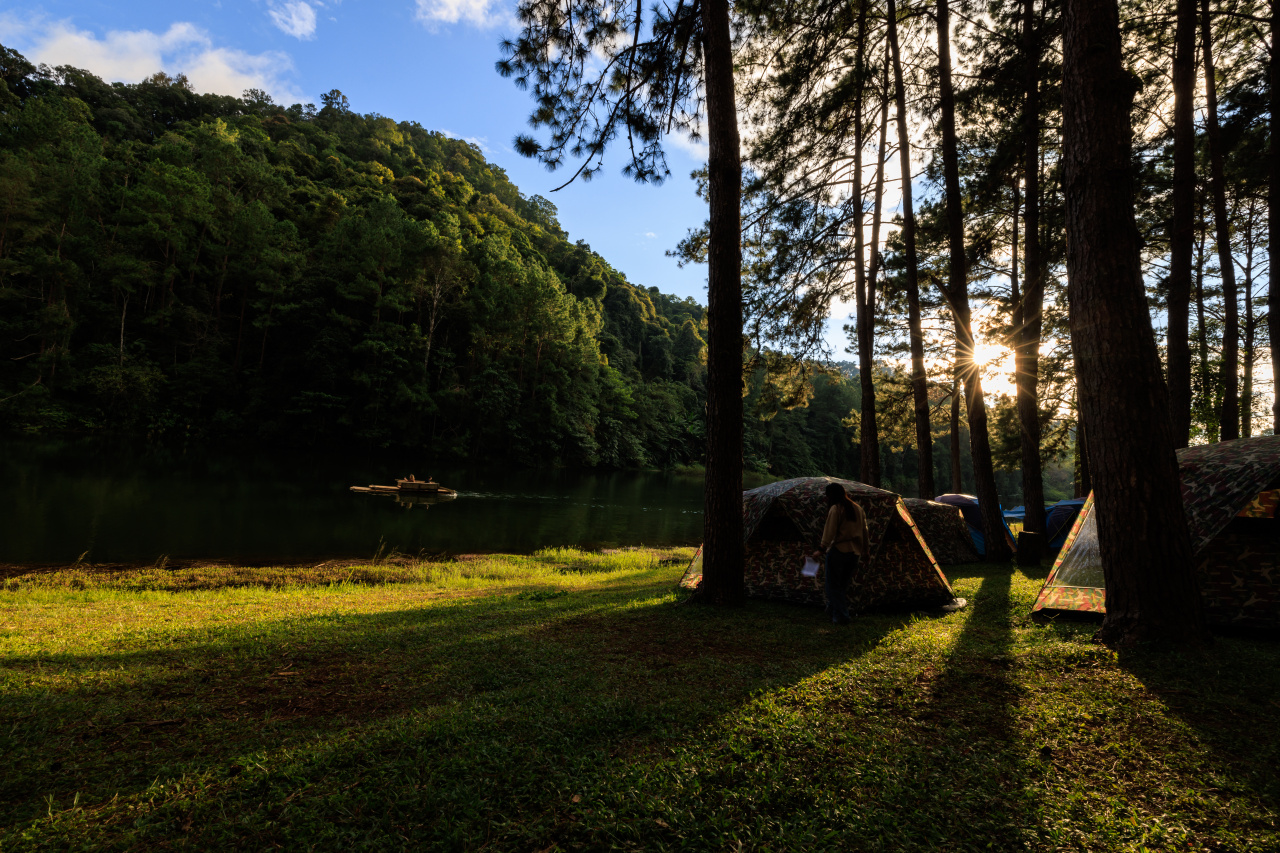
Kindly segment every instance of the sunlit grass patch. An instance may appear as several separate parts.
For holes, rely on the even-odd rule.
[[[689,563],[696,549],[679,547],[663,549],[633,548],[596,552],[570,548],[545,549],[532,555],[503,555],[481,554],[407,556],[396,551],[367,560],[329,560],[314,564],[258,567],[211,563],[181,564],[159,558],[153,565],[101,566],[79,563],[63,568],[54,567],[25,572],[19,567],[8,567],[0,587],[5,592],[46,589],[51,590],[188,591],[246,587],[289,588],[315,586],[421,583],[455,589],[478,589],[498,582],[519,583],[556,581],[573,574],[630,572],[643,573]]]
[[[835,629],[817,609],[758,602],[727,611],[686,604],[675,586],[691,551],[552,549],[525,556],[478,555],[367,567],[420,573],[394,580],[275,583],[279,569],[247,570],[232,583],[185,589],[132,589],[107,576],[83,586],[22,584],[0,598],[0,849],[297,848],[771,850],[1277,850],[1280,647],[1228,638],[1200,657],[1116,655],[1091,642],[1088,625],[1034,626],[1027,617],[1040,581],[1003,565],[954,566],[948,576],[970,608],[944,617],[877,612]]]

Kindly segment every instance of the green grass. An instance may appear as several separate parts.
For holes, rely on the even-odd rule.
[[[658,850],[1278,850],[1280,793],[1280,645],[1223,637],[1205,654],[1117,656],[1091,642],[1089,625],[1033,626],[1027,614],[1041,579],[1001,566],[953,566],[950,579],[972,607],[941,619],[882,613],[833,629],[816,609],[758,602],[724,612],[686,604],[673,587],[692,552],[686,549],[595,554],[563,549],[532,555],[251,569],[212,566],[110,571],[82,565],[66,571],[8,572],[0,596],[0,849],[195,849]]]

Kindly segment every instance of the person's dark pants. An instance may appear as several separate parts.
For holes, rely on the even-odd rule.
[[[848,609],[848,588],[852,577],[858,566],[859,556],[856,552],[845,553],[834,547],[826,552],[825,591],[827,606],[833,622],[843,623],[849,621],[850,617]]]

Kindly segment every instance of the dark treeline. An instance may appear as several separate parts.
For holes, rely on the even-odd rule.
[[[569,241],[550,201],[526,197],[470,144],[385,116],[355,114],[338,90],[325,95],[322,107],[276,105],[261,91],[238,98],[194,93],[183,79],[158,74],[138,85],[109,84],[77,68],[37,69],[13,51],[3,50],[0,67],[0,422],[8,433],[69,432],[144,435],[153,442],[207,445],[420,447],[435,457],[521,464],[628,467],[698,464],[704,455],[705,321],[703,306],[630,283],[584,243]],[[816,384],[812,406],[747,424],[752,467],[779,474],[856,473],[855,450],[843,421],[858,399],[850,381],[836,373]]]

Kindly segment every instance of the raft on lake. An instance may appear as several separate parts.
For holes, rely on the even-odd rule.
[[[411,476],[407,479],[397,479],[394,486],[379,485],[359,486],[350,487],[351,491],[362,493],[369,493],[395,495],[432,496],[441,497],[456,497],[456,490],[450,489],[439,484],[430,479],[423,481],[416,480]]]

